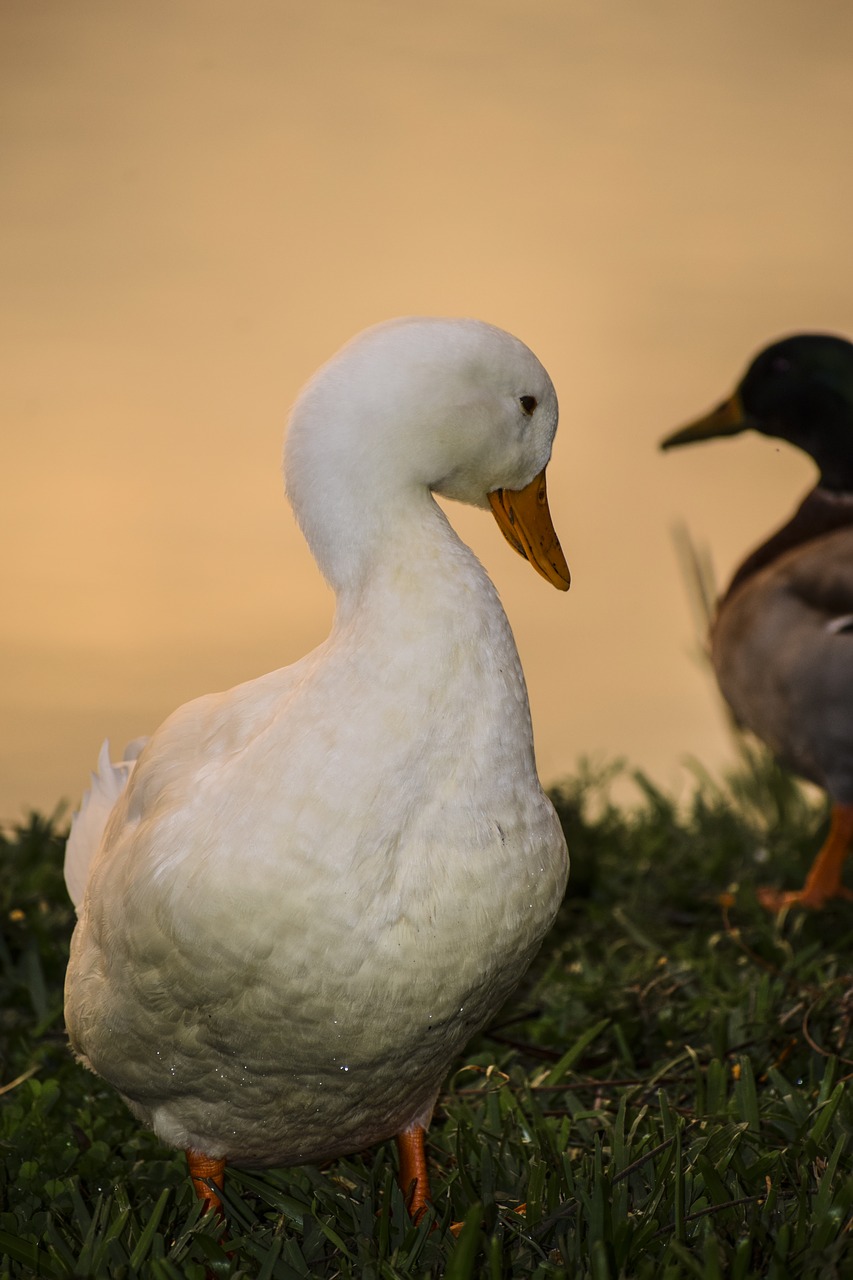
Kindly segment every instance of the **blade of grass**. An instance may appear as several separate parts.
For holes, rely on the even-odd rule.
[[[610,1018],[605,1018],[596,1023],[579,1036],[573,1044],[563,1055],[548,1074],[544,1083],[549,1086],[557,1085],[562,1078],[574,1065],[578,1061],[585,1050],[609,1024]]]
[[[134,1249],[131,1254],[130,1263],[131,1268],[138,1269],[149,1252],[162,1215],[171,1194],[171,1188],[164,1188],[159,1197]]]

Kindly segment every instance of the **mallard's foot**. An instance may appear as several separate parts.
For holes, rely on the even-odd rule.
[[[792,905],[820,911],[832,898],[853,901],[853,892],[842,884],[842,868],[853,839],[853,806],[835,804],[832,809],[830,830],[826,840],[814,862],[802,889],[784,892],[768,888],[760,889],[757,896],[760,903],[769,910],[779,911]]]
[[[222,1214],[222,1201],[214,1188],[222,1191],[226,1160],[210,1158],[198,1152],[187,1150],[186,1154],[190,1176],[198,1198],[203,1202],[205,1211],[212,1208],[218,1213]]]
[[[793,905],[813,910],[822,910],[831,899],[839,899],[853,901],[853,892],[843,886],[837,887],[831,893],[809,892],[806,886],[799,890],[782,891],[767,887],[760,888],[757,892],[758,902],[769,911],[778,912]]]

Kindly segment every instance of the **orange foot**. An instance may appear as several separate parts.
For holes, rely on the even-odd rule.
[[[842,868],[853,838],[853,806],[835,804],[832,809],[830,831],[824,844],[816,857],[802,889],[784,892],[766,888],[758,890],[758,900],[767,910],[778,911],[791,906],[798,906],[820,911],[832,898],[853,901],[853,893],[842,884]]]
[[[406,1207],[415,1224],[419,1223],[427,1207],[432,1204],[425,1152],[425,1130],[421,1125],[414,1124],[396,1135],[399,1158],[399,1182],[406,1200]],[[455,1237],[459,1234],[464,1224],[460,1221],[450,1225],[449,1230]],[[432,1229],[436,1229],[436,1223]]]
[[[837,886],[831,892],[809,891],[807,883],[801,890],[782,891],[767,887],[758,888],[757,895],[759,903],[769,911],[778,912],[788,907],[795,906],[813,910],[822,910],[828,902],[834,899],[853,901],[853,892],[843,886]]]
[[[188,1150],[186,1153],[190,1176],[197,1196],[203,1203],[205,1212],[212,1207],[220,1217],[223,1213],[221,1200],[217,1192],[222,1190],[224,1181],[225,1159],[211,1159],[199,1152]]]
[[[396,1135],[399,1158],[399,1182],[405,1198],[408,1212],[417,1225],[426,1209],[431,1203],[431,1197],[425,1151],[425,1128],[417,1124],[413,1124]]]

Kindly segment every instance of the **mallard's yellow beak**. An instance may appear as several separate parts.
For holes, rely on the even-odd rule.
[[[738,391],[708,415],[678,430],[661,441],[660,447],[664,450],[682,445],[713,438],[738,434],[754,424],[745,412]]]
[[[518,553],[530,562],[537,571],[557,588],[564,591],[569,589],[571,579],[570,572],[553,525],[547,501],[545,470],[543,469],[524,489],[517,491],[498,489],[487,495],[498,524],[505,537]]]

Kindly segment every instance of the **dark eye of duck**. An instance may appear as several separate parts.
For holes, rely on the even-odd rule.
[[[519,402],[523,411],[527,416],[531,416],[536,408],[538,403],[537,399],[531,395],[524,395],[519,398]]]
[[[774,373],[786,373],[791,369],[792,365],[791,360],[784,356],[778,355],[773,358],[771,368]]]

